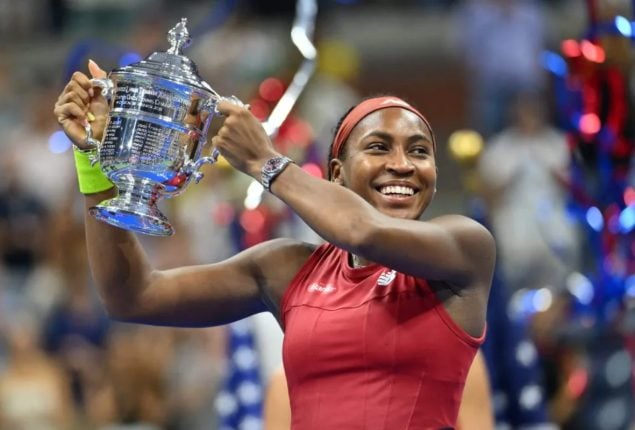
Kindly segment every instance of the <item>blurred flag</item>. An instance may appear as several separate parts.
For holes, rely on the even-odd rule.
[[[259,365],[259,359],[255,344],[251,319],[245,319],[228,325],[228,363],[226,379],[216,399],[216,408],[219,418],[219,430],[262,430],[263,389],[260,376]]]

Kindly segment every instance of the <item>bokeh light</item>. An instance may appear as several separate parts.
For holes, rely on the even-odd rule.
[[[260,183],[256,181],[252,181],[247,190],[245,199],[244,200],[244,207],[249,210],[252,210],[258,207],[262,201],[262,196],[264,191],[264,187]]]
[[[460,162],[467,162],[472,161],[478,157],[482,151],[484,145],[482,136],[477,132],[473,130],[469,130],[458,130],[450,135],[448,147],[451,155],[454,159]]]
[[[573,39],[566,39],[561,44],[561,49],[565,56],[573,58],[574,57],[578,57],[581,55],[581,51],[579,43]]]
[[[580,48],[583,56],[588,60],[596,63],[600,63],[604,62],[606,57],[604,49],[601,47],[588,40],[583,40],[580,44]]]
[[[622,233],[629,233],[635,226],[635,205],[626,207],[620,214],[619,217],[619,228]]]
[[[279,100],[283,94],[285,89],[285,86],[281,80],[276,78],[271,77],[264,80],[259,86],[259,93],[260,97],[266,101],[271,102],[275,102]]]
[[[48,145],[49,151],[56,154],[60,154],[66,152],[72,147],[72,143],[63,131],[59,130],[52,133],[48,141]]]
[[[263,229],[265,222],[265,218],[264,214],[256,209],[246,209],[240,216],[240,224],[246,232],[251,233],[255,233],[260,231]]]
[[[594,296],[594,287],[590,280],[582,274],[578,272],[573,272],[566,278],[566,286],[568,291],[583,305],[590,305]]]
[[[124,67],[138,62],[142,60],[143,58],[139,53],[133,52],[127,52],[120,56],[118,63],[119,67]]]
[[[631,22],[626,18],[623,16],[617,16],[614,21],[616,29],[624,36],[627,37],[631,37],[633,33],[632,26]]]
[[[318,164],[309,162],[302,165],[302,169],[309,173],[311,175],[318,178],[322,178],[324,177],[322,169]]]
[[[271,109],[268,104],[263,100],[259,98],[256,98],[249,101],[250,108],[249,108],[251,112],[258,120],[263,121],[267,118],[270,113]]]
[[[603,216],[600,210],[596,207],[592,207],[587,210],[586,215],[586,220],[590,227],[597,232],[600,232],[604,227],[604,221]]]
[[[601,124],[599,117],[594,113],[587,113],[582,115],[581,116],[578,125],[579,130],[583,133],[589,135],[597,134],[600,130]]]
[[[568,72],[568,67],[566,62],[561,56],[556,53],[549,51],[544,51],[542,54],[542,64],[544,68],[557,76],[562,77],[566,76]]]

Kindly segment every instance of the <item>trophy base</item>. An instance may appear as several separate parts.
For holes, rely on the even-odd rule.
[[[157,190],[161,190],[161,185],[157,185],[145,180],[133,180],[117,183],[120,192],[117,197],[104,201],[88,210],[90,214],[99,220],[123,229],[147,235],[164,237],[174,235],[174,229],[165,216],[161,212],[156,205],[158,194]]]

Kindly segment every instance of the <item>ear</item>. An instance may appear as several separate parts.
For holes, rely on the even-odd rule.
[[[341,160],[337,159],[332,159],[329,164],[329,168],[331,173],[331,181],[335,183],[340,185],[344,185],[343,175],[343,164]]]

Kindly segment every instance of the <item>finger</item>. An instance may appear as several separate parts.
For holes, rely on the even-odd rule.
[[[65,92],[72,93],[76,93],[85,103],[89,103],[90,101],[90,96],[88,91],[91,87],[87,88],[83,86],[76,82],[71,82],[67,87],[67,91]]]
[[[89,59],[88,64],[88,68],[90,73],[93,78],[99,78],[99,79],[108,77],[107,76],[107,72],[100,68],[96,62],[91,59]]]
[[[60,123],[68,119],[76,120],[82,122],[86,119],[86,115],[84,110],[74,103],[65,103],[56,105],[54,112],[57,119]]]
[[[83,88],[79,88],[76,90],[71,90],[67,92],[61,94],[58,99],[58,104],[63,104],[72,102],[77,104],[85,108],[90,104],[90,98],[87,92]]]
[[[71,79],[67,85],[65,91],[70,88],[74,85],[78,85],[86,90],[90,89],[92,87],[92,83],[90,82],[90,78],[82,72],[77,71],[72,74]]]
[[[221,99],[218,104],[217,107],[218,112],[226,116],[231,116],[243,112],[248,112],[246,108],[226,99]]]

